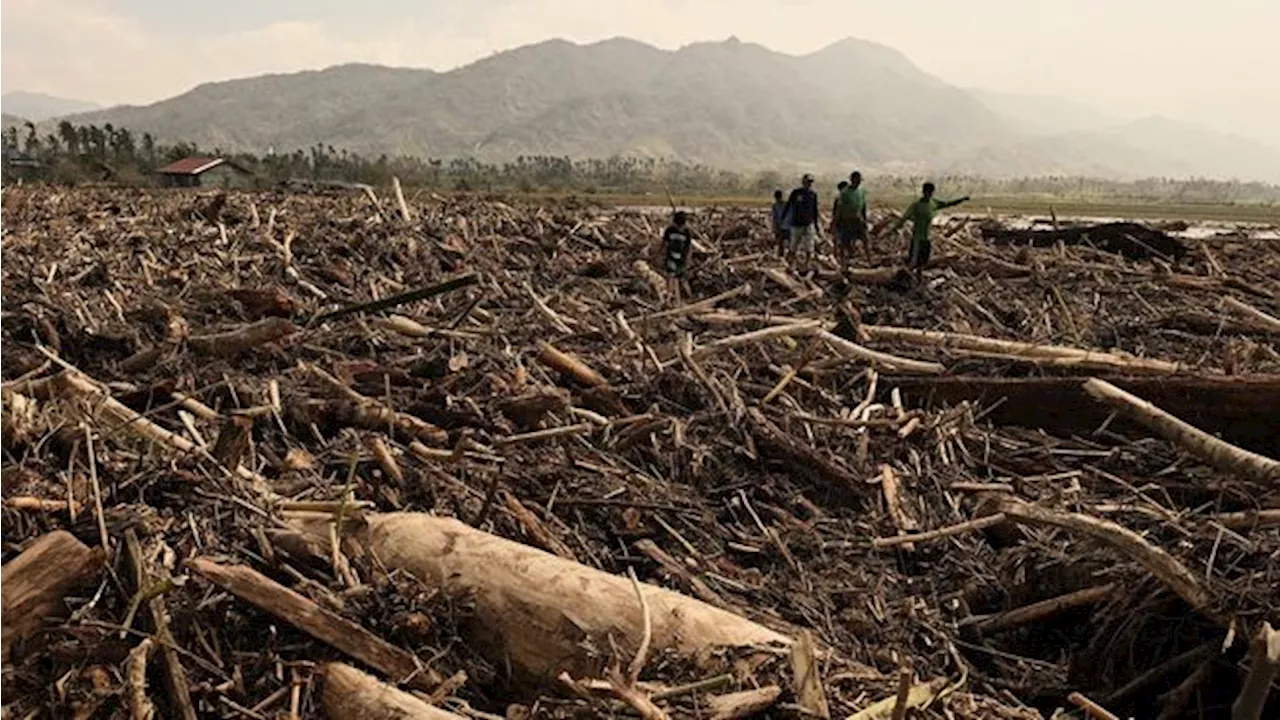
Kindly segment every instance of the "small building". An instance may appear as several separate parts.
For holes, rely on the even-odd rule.
[[[14,180],[25,181],[44,180],[48,179],[48,166],[43,162],[19,151],[15,148],[5,150],[3,161],[3,173],[5,181]]]
[[[162,184],[168,187],[186,187],[231,188],[245,189],[255,187],[255,178],[252,172],[231,161],[221,158],[199,157],[187,157],[160,168],[156,171],[161,177]]]

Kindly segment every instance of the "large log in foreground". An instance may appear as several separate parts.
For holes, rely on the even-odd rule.
[[[889,386],[899,388],[908,403],[950,405],[966,401],[992,407],[985,417],[999,425],[1022,425],[1061,435],[1090,433],[1102,426],[1112,413],[1110,408],[1092,399],[1083,389],[1084,377],[999,378],[968,376],[929,378],[902,375],[886,379]],[[1185,421],[1243,447],[1275,457],[1280,454],[1280,422],[1260,420],[1275,417],[1280,406],[1280,375],[1229,377],[1182,376],[1155,378],[1148,376],[1105,377],[1111,383],[1149,401]],[[1108,427],[1117,432],[1146,432],[1137,422],[1117,417]]]
[[[366,530],[355,538],[389,570],[406,570],[430,586],[474,595],[475,615],[466,639],[496,662],[507,663],[536,681],[552,681],[564,670],[575,676],[599,676],[609,658],[610,636],[630,655],[640,645],[644,629],[643,612],[632,581],[470,527],[454,519],[415,513],[395,513],[369,516]],[[713,649],[791,644],[788,637],[742,617],[673,591],[643,583],[639,586],[650,609],[652,625],[651,654],[671,650],[691,659]]]

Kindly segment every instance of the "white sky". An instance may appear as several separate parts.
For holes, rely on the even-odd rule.
[[[788,53],[807,53],[849,35],[899,48],[924,69],[960,86],[1064,96],[1125,116],[1161,114],[1280,142],[1280,0],[780,0],[275,0],[5,0],[0,10],[2,90],[29,90],[108,104],[153,102],[185,91],[200,82],[321,67],[355,61],[446,70],[500,50],[557,36],[584,43],[623,34],[665,48],[734,36]]]

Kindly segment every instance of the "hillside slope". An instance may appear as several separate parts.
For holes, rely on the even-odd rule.
[[[50,118],[95,110],[101,107],[95,103],[24,91],[11,91],[0,96],[0,106],[3,110],[3,114],[19,117],[35,122],[40,122]]]
[[[443,158],[470,157],[499,163],[521,155],[666,157],[731,169],[840,170],[855,166],[879,172],[950,172],[1001,175],[1080,173],[1107,176],[1184,175],[1280,180],[1280,154],[1260,144],[1166,121],[1117,122],[1084,106],[1057,99],[962,90],[920,70],[901,52],[876,43],[848,38],[809,55],[791,56],[737,40],[697,43],[669,52],[632,40],[617,38],[583,46],[556,39],[500,53],[448,72],[361,65],[205,84],[174,98],[143,107],[119,107],[70,117],[75,123],[108,123],[225,151],[283,151],[323,144],[374,156],[402,154]]]

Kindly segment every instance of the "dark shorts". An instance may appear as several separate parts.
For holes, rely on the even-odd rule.
[[[860,217],[854,220],[844,224],[837,225],[835,234],[837,243],[841,246],[847,248],[851,247],[856,242],[860,240],[866,243],[868,238],[867,225]]]
[[[686,266],[685,259],[667,256],[664,265],[666,272],[670,275],[676,277],[681,277],[685,274]]]
[[[908,258],[908,266],[914,269],[922,269],[928,264],[931,253],[931,240],[927,239],[913,239],[910,246],[910,250]]]

